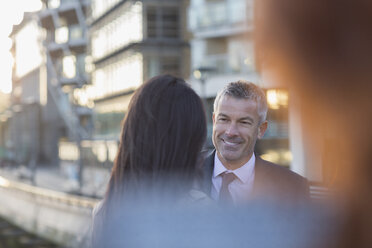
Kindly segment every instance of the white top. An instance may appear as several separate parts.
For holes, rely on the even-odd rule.
[[[246,202],[249,198],[253,187],[254,177],[255,155],[253,154],[249,161],[245,164],[239,168],[234,170],[228,170],[222,163],[219,159],[216,151],[214,162],[214,169],[212,179],[211,199],[218,200],[220,191],[222,184],[222,178],[221,174],[225,172],[229,172],[234,173],[237,178],[230,183],[228,187],[230,193],[235,204],[242,203]]]

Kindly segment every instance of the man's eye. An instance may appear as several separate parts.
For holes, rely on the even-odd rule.
[[[224,121],[222,122],[227,121],[227,118],[220,118],[217,120],[222,121]]]
[[[242,121],[241,123],[244,125],[251,125],[252,123],[248,121]]]

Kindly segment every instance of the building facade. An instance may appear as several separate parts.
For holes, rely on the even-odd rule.
[[[91,75],[92,85],[86,89],[89,100],[94,103],[96,136],[109,139],[118,139],[121,127],[121,123],[134,90],[151,77],[164,73],[169,73],[177,76],[186,77],[189,73],[189,45],[187,41],[186,22],[186,3],[182,0],[144,0],[140,1],[126,0],[115,0],[111,1],[93,0],[90,21],[90,50],[92,68]]]
[[[75,90],[81,88],[89,82],[85,72],[85,57],[87,40],[86,36],[85,13],[88,9],[89,2],[66,0],[45,0],[40,11],[32,13],[26,13],[20,25],[15,26],[11,35],[13,42],[12,50],[15,62],[13,73],[13,86],[10,110],[12,114],[10,120],[9,137],[11,137],[10,150],[14,150],[15,156],[18,164],[23,163],[59,165],[59,145],[61,141],[67,140],[79,143],[83,139],[89,138],[93,128],[91,119],[92,113],[90,109],[80,105],[75,95]]]
[[[15,62],[13,67],[12,76],[12,90],[9,107],[2,115],[2,145],[6,151],[4,159],[6,161],[26,165],[42,161],[49,161],[53,159],[50,152],[52,147],[47,143],[52,139],[53,133],[41,133],[41,129],[46,126],[44,117],[47,109],[51,103],[47,101],[46,74],[44,59],[42,52],[41,40],[43,36],[43,32],[38,25],[38,19],[36,13],[25,13],[23,20],[20,24],[14,27],[10,36],[12,40],[12,46],[11,51]]]

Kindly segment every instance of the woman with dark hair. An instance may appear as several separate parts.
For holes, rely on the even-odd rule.
[[[195,186],[199,173],[198,158],[206,137],[206,123],[204,109],[200,98],[182,79],[167,75],[153,77],[136,91],[131,100],[128,112],[124,120],[119,149],[112,171],[106,194],[103,200],[94,210],[93,237],[93,247],[107,247],[111,235],[123,211],[132,207],[136,209],[153,204],[175,204],[182,201],[190,196],[191,189]]]

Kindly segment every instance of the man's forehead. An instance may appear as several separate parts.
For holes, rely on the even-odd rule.
[[[221,100],[216,111],[216,114],[219,115],[232,116],[230,115],[249,116],[253,116],[258,115],[257,103],[253,100],[249,99],[241,98],[228,97],[228,95],[226,98],[222,99]]]
[[[242,106],[257,106],[257,102],[255,99],[251,99],[240,97],[236,97],[228,95],[223,95],[225,96],[222,96],[219,102],[219,106],[226,105],[235,104],[237,103]]]

